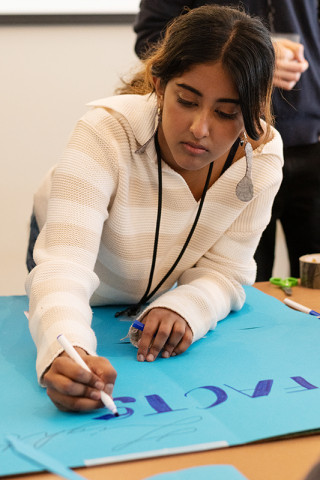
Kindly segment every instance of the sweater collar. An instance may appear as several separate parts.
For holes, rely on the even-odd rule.
[[[125,94],[123,95],[117,95],[110,97],[99,99],[92,102],[88,103],[89,106],[106,108],[108,110],[116,112],[124,116],[130,127],[137,141],[137,152],[142,154],[152,139],[157,128],[158,117],[157,114],[157,100],[155,94],[140,95],[130,94]]]

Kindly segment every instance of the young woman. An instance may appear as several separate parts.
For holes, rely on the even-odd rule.
[[[231,311],[241,309],[245,300],[243,286],[254,283],[256,268],[253,255],[262,232],[269,221],[272,203],[282,178],[282,141],[271,125],[270,102],[274,63],[274,51],[267,31],[261,22],[235,9],[205,5],[180,17],[169,28],[164,39],[143,63],[143,69],[123,89],[121,94],[92,103],[92,109],[78,122],[61,161],[49,174],[35,198],[31,237],[38,236],[33,253],[33,237],[30,242],[29,265],[30,272],[26,285],[30,301],[30,330],[38,349],[37,368],[39,380],[56,406],[63,410],[88,410],[102,406],[100,390],[112,394],[116,373],[107,359],[96,356],[96,338],[91,326],[91,305],[128,304],[127,312],[146,324],[138,345],[138,361],[154,361],[159,354],[166,358],[182,353]],[[56,338],[63,332],[78,350],[93,373],[87,372],[62,353]]]

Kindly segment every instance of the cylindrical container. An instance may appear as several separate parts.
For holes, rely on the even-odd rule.
[[[300,267],[300,273],[301,285],[308,288],[320,289],[320,253],[315,254],[310,254],[299,257]]]

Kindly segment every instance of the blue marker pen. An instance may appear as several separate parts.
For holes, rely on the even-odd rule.
[[[137,329],[141,331],[143,331],[145,324],[144,324],[141,322],[137,320],[135,320],[132,325],[132,327]]]

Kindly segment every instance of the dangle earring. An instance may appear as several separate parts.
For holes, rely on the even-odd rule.
[[[161,122],[162,118],[162,106],[161,108],[162,95],[160,98],[160,103],[158,104],[157,113],[157,125],[158,127]]]
[[[161,123],[162,116],[162,112],[161,103],[163,98],[161,95],[159,99],[156,115],[155,117],[154,130],[154,131],[152,135],[142,146],[138,148],[135,152],[136,153],[141,154],[139,153],[144,153],[147,147],[151,142],[153,140],[158,129],[159,124]]]
[[[250,143],[248,140],[245,131],[243,134],[244,138],[240,140],[240,145],[245,144],[246,170],[244,177],[240,180],[236,187],[236,195],[238,199],[244,202],[250,201],[253,197],[253,185],[251,176],[252,168],[253,151]]]

